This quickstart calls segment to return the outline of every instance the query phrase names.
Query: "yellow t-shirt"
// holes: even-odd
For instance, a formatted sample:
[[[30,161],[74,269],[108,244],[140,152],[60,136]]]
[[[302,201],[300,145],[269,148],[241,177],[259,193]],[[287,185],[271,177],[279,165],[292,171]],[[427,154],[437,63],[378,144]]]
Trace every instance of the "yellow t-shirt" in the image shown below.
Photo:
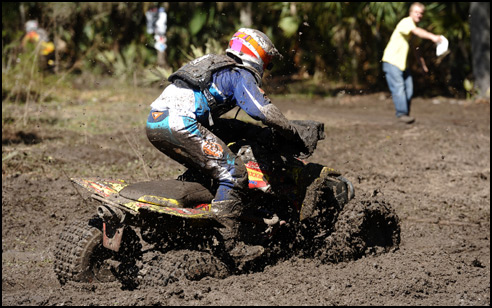
[[[406,69],[407,57],[410,46],[409,45],[409,40],[411,36],[411,31],[417,27],[411,17],[403,18],[397,25],[391,36],[391,37],[384,51],[382,61],[392,64],[396,66],[403,71]]]

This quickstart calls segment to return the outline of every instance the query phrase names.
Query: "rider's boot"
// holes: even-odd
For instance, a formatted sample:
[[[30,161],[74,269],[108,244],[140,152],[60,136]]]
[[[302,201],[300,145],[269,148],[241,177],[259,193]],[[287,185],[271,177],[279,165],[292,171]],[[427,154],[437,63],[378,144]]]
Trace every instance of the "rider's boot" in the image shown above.
[[[224,240],[225,247],[229,254],[238,262],[245,262],[250,261],[262,255],[264,251],[263,247],[259,245],[248,245],[238,239],[239,237],[239,230],[240,224],[239,217],[242,211],[242,205],[240,200],[225,200],[221,201],[212,201],[211,210],[215,219],[225,227],[225,228],[218,229]]]

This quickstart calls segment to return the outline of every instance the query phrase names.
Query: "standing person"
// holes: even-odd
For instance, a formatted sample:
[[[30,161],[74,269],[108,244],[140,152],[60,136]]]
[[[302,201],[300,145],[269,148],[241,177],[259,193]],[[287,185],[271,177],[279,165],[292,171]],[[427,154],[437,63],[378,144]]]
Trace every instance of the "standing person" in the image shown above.
[[[167,40],[166,36],[167,26],[167,15],[164,7],[154,7],[146,12],[145,14],[147,22],[147,34],[154,34],[155,43],[154,47],[157,51],[157,60],[158,66],[163,67],[167,67],[167,63],[165,57],[165,52],[167,48]]]
[[[300,128],[290,122],[270,100],[260,87],[264,70],[271,67],[273,58],[281,56],[269,38],[263,33],[255,29],[241,28],[233,36],[226,51],[226,55],[217,55],[209,54],[196,59],[183,66],[169,77],[170,84],[152,104],[146,128],[149,141],[162,152],[191,170],[195,170],[218,183],[218,188],[211,204],[211,211],[215,218],[226,227],[221,229],[226,247],[231,255],[240,259],[253,258],[262,254],[264,250],[262,246],[249,246],[237,240],[240,216],[243,210],[243,195],[248,186],[247,170],[244,164],[218,135],[226,133],[227,127],[221,128],[219,117],[237,106],[253,118],[261,121],[265,124],[276,129],[292,142],[292,146],[297,146],[301,149],[308,147],[300,134]]]
[[[22,45],[24,48],[29,44],[34,44],[35,48],[37,48],[39,52],[39,59],[40,65],[43,70],[49,70],[54,68],[55,62],[54,63],[55,55],[55,47],[54,43],[49,40],[48,33],[44,29],[40,27],[37,20],[30,20],[26,22],[25,27],[26,33],[22,40]]]
[[[413,82],[411,74],[407,65],[407,58],[410,47],[409,41],[413,34],[423,39],[427,39],[437,43],[441,42],[441,37],[416,26],[421,20],[425,11],[425,7],[422,3],[416,2],[410,6],[408,17],[402,19],[397,25],[384,51],[382,67],[390,90],[396,111],[396,116],[398,120],[409,125],[416,120],[409,115],[410,111],[411,100],[413,95]],[[417,56],[423,69],[427,74],[428,70],[423,57]]]

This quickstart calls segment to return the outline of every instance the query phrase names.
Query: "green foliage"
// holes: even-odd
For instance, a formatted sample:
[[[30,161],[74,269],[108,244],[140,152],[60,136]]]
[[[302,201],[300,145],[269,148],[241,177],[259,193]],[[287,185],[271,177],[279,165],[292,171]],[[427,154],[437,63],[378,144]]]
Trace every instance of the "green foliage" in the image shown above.
[[[190,61],[194,59],[211,53],[216,54],[224,54],[225,52],[223,46],[217,40],[213,39],[209,39],[205,44],[205,49],[199,46],[198,47],[193,45],[193,43],[190,47],[191,51],[191,54],[185,54],[187,61]]]
[[[142,57],[145,56],[146,51],[144,47],[140,46],[135,43],[131,43],[131,44],[123,48],[121,52],[110,50],[104,50],[96,54],[95,59],[104,66],[106,72],[110,75],[115,77],[121,81],[130,80],[135,72],[138,71],[140,66]]]
[[[144,70],[142,80],[142,85],[147,86],[154,84],[161,84],[166,81],[169,76],[172,72],[172,69],[168,68],[163,68],[156,66]]]
[[[2,101],[25,102],[36,100],[40,97],[40,93],[43,85],[43,80],[39,63],[39,57],[38,46],[28,45],[24,51],[17,54],[17,58],[15,58],[15,64],[10,64],[4,69],[2,69]],[[5,48],[10,51],[14,46],[10,45]],[[7,53],[2,56],[10,55]],[[2,64],[4,61],[3,56],[2,58]]]
[[[475,97],[477,93],[476,92],[473,82],[467,79],[465,79],[463,83],[463,86],[466,91],[466,97],[467,99],[471,99]]]
[[[292,16],[287,16],[282,18],[279,22],[279,26],[283,31],[285,36],[288,37],[292,37],[297,32],[299,25],[298,20],[296,17]]]
[[[195,36],[203,27],[204,26],[208,16],[200,11],[196,11],[193,16],[189,24],[189,28],[191,36]]]
[[[223,53],[231,36],[242,24],[241,14],[249,15],[252,25],[246,25],[265,32],[284,56],[284,61],[275,65],[272,75],[299,78],[312,78],[319,82],[343,83],[350,87],[361,87],[388,90],[382,75],[380,60],[385,47],[394,28],[401,18],[408,16],[409,2],[259,2],[255,3],[233,2],[174,2],[164,3],[168,17],[167,45],[166,56],[168,66],[164,71],[155,67],[157,60],[153,36],[146,33],[145,11],[157,3],[139,2],[34,2],[14,3],[2,2],[2,68],[8,72],[8,78],[2,74],[2,80],[12,85],[14,81],[6,80],[15,76],[12,70],[24,71],[24,79],[41,77],[32,73],[14,59],[21,59],[19,44],[24,29],[19,20],[36,18],[50,34],[50,38],[59,46],[58,41],[64,41],[66,49],[57,48],[57,74],[90,72],[113,77],[123,82],[151,85],[192,58],[208,53]],[[426,6],[426,14],[420,26],[433,32],[446,36],[450,42],[451,52],[443,59],[435,59],[435,45],[429,42],[422,42],[421,48],[432,75],[415,79],[425,81],[428,89],[441,89],[442,94],[464,95],[463,80],[471,78],[470,49],[469,2],[428,2]],[[7,91],[12,98],[12,88]]]

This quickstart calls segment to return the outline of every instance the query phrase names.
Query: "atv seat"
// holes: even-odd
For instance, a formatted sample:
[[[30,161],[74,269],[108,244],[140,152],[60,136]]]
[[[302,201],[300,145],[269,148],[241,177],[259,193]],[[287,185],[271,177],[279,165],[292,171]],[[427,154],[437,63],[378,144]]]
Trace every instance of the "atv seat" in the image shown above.
[[[200,204],[206,203],[210,203],[213,198],[213,196],[210,191],[200,184],[195,182],[186,182],[170,179],[172,180],[162,180],[142,182],[131,184],[122,189],[119,193],[122,197],[141,202],[154,204],[169,207],[192,208]]]

